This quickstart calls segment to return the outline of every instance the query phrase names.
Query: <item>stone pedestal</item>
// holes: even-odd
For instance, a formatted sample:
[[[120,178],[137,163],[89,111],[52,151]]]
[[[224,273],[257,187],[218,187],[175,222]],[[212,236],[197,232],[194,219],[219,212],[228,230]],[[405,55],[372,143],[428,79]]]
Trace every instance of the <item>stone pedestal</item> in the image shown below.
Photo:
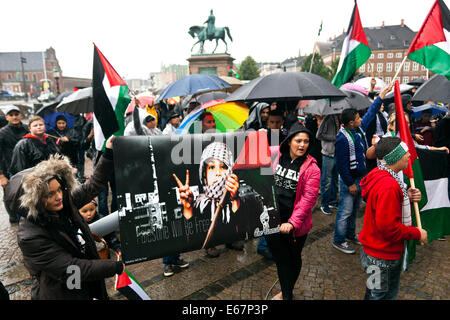
[[[189,74],[214,74],[220,77],[223,76],[228,76],[228,67],[233,68],[233,61],[236,60],[228,54],[206,54],[202,55],[193,55],[187,59],[189,62]]]

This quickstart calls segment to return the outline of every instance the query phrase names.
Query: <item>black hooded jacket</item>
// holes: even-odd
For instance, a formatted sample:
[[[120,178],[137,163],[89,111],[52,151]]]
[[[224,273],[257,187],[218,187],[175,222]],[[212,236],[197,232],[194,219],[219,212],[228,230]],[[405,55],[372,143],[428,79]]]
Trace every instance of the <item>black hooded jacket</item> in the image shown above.
[[[281,155],[274,175],[277,199],[277,201],[279,208],[281,221],[283,222],[287,221],[293,212],[295,199],[297,190],[298,176],[299,171],[307,156],[311,147],[313,136],[312,132],[298,122],[296,122],[291,127],[287,136],[280,145],[280,151]],[[310,140],[310,144],[304,155],[293,160],[291,160],[289,143],[294,136],[301,132],[308,133]]]
[[[42,142],[37,138],[30,134],[26,134],[17,144],[14,148],[10,165],[9,170],[10,174],[15,174],[25,169],[33,167],[43,160],[47,160],[52,154],[59,153],[59,148],[56,143],[54,139],[46,135],[44,141]]]
[[[69,158],[72,164],[72,165],[76,166],[79,162],[78,157],[79,147],[81,142],[80,135],[73,129],[67,127],[61,131],[56,127],[48,131],[48,134],[58,137],[67,137],[70,141],[66,142],[60,140],[59,145],[61,153]]]
[[[21,123],[21,125],[17,127],[10,124],[7,125],[0,130],[0,174],[8,176],[9,172],[9,168],[11,163],[12,155],[14,148],[19,141],[28,133],[28,129],[25,125]]]

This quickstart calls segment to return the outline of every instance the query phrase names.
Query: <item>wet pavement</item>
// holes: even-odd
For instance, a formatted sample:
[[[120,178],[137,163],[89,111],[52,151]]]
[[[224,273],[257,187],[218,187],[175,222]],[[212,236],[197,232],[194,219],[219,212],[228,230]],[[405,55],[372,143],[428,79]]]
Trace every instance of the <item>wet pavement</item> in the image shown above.
[[[177,270],[174,275],[168,278],[164,277],[162,259],[158,259],[128,266],[127,268],[141,284],[152,299],[157,300],[262,300],[269,299],[280,291],[275,263],[257,254],[257,239],[246,241],[244,251],[236,251],[220,246],[221,255],[216,258],[208,258],[204,250],[199,250],[182,254],[182,258],[191,263],[187,269]],[[360,262],[360,247],[356,246],[356,254],[348,255],[340,252],[332,247],[336,209],[331,216],[324,215],[317,207],[313,213],[313,227],[309,234],[302,254],[303,266],[294,290],[294,300],[360,300],[364,297],[366,276]],[[416,257],[408,271],[402,273],[398,300],[450,300],[450,262],[450,238],[446,241],[435,241],[424,246],[417,246]],[[10,294],[10,300],[29,300],[31,287],[30,277],[22,262],[22,256],[16,240],[17,224],[10,224],[2,200],[0,206],[0,279]],[[107,278],[106,283],[110,297],[114,300],[122,300],[127,299],[114,289],[114,278]],[[362,228],[364,206],[357,219],[357,232]],[[0,187],[0,199],[3,199],[3,191]]]

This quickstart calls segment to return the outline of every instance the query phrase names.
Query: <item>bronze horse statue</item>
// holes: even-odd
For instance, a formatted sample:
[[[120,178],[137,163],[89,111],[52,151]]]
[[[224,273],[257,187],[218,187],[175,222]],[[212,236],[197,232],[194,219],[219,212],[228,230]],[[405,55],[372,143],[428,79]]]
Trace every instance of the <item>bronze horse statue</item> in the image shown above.
[[[227,47],[227,43],[225,40],[225,33],[232,42],[232,38],[228,27],[216,27],[214,33],[207,35],[206,28],[202,26],[193,26],[189,28],[188,32],[194,39],[197,35],[198,41],[191,47],[191,52],[196,44],[200,43],[200,48],[199,53],[202,54],[204,53],[204,43],[207,39],[211,41],[215,39],[216,41],[216,46],[212,52],[213,54],[217,48],[218,44],[218,40],[221,39],[225,44],[226,48],[225,52],[226,54],[228,49]]]

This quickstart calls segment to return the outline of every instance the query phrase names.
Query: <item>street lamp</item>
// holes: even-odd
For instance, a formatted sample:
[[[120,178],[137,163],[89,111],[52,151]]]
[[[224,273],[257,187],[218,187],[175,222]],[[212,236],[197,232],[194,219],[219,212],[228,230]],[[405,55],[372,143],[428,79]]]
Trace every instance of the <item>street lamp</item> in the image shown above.
[[[53,73],[55,80],[56,84],[57,94],[58,95],[60,94],[59,85],[59,81],[58,81],[60,77],[60,73],[58,69],[56,68],[58,67],[54,67],[53,72]]]

